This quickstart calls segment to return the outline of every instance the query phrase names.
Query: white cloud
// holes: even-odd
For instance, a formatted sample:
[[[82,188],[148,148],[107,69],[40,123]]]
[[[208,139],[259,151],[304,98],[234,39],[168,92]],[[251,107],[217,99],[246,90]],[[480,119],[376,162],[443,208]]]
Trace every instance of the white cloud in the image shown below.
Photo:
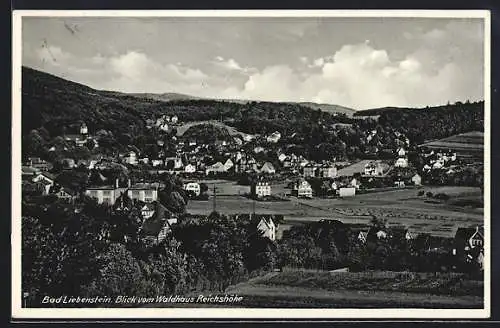
[[[263,99],[277,101],[300,101],[304,100],[344,105],[359,109],[387,106],[425,106],[431,104],[441,104],[454,100],[463,95],[457,95],[455,91],[460,88],[464,80],[459,67],[453,63],[445,65],[436,71],[428,70],[425,64],[410,55],[399,61],[391,59],[387,51],[374,48],[367,43],[344,46],[332,56],[315,60],[313,64],[321,68],[320,72],[312,71],[306,78],[302,78],[300,73],[285,65],[271,66],[250,76],[242,89],[231,88],[232,98]],[[231,92],[227,89],[225,94]]]

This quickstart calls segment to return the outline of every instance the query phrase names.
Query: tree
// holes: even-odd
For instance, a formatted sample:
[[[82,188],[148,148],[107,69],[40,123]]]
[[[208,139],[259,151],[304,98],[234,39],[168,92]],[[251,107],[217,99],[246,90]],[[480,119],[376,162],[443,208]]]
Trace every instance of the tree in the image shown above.
[[[100,264],[99,276],[94,279],[88,286],[84,288],[84,294],[90,296],[100,295],[112,297],[123,295],[137,295],[140,291],[138,287],[143,279],[143,276],[138,262],[126,248],[121,244],[111,244],[106,252],[99,256],[97,260]]]

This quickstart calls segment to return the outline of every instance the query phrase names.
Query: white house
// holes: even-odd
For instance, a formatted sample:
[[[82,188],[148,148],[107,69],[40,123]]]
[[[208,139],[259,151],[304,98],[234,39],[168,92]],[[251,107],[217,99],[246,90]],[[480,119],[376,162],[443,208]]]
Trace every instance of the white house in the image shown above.
[[[146,183],[141,183],[130,186],[127,191],[129,198],[135,201],[140,201],[150,203],[158,200],[158,190],[157,186],[152,184]]]
[[[265,197],[271,195],[271,187],[269,183],[270,182],[264,182],[260,181],[253,184],[252,184],[251,188],[251,192],[252,196],[259,198]]]
[[[228,158],[224,164],[225,170],[227,171],[233,167],[234,165],[233,161],[229,158]]]
[[[261,233],[262,231],[262,236],[268,238],[273,241],[275,241],[276,237],[276,226],[272,219],[270,218],[262,218],[259,222],[257,226],[257,228]]]
[[[161,159],[154,159],[152,160],[151,161],[151,165],[154,167],[158,166],[162,166],[163,164],[163,160]]]
[[[175,114],[174,116],[172,116],[170,121],[171,121],[172,124],[177,124],[178,122],[178,118]]]
[[[201,192],[200,185],[199,183],[195,182],[189,182],[184,184],[184,190],[193,192],[196,196],[199,196]]]
[[[186,173],[195,173],[196,171],[196,166],[193,164],[189,164],[185,166],[184,171]]]
[[[406,156],[406,152],[404,148],[403,149],[402,147],[398,149],[397,152],[397,153],[399,157],[403,157]]]
[[[287,157],[287,155],[283,153],[282,153],[278,156],[278,160],[281,162],[283,162]]]
[[[295,189],[297,196],[297,197],[312,198],[312,189],[310,184],[305,180],[301,180],[295,185]]]
[[[354,187],[343,187],[339,188],[339,197],[351,197],[355,196],[356,192],[356,188]]]
[[[422,179],[420,175],[419,174],[415,174],[411,179],[411,181],[412,181],[414,185],[419,186],[421,185]]]
[[[134,151],[130,151],[124,158],[126,163],[132,165],[134,165],[138,164],[137,156],[135,152]]]
[[[277,131],[274,132],[266,138],[267,142],[273,143],[277,143],[280,139],[281,138],[281,134]]]
[[[337,176],[337,169],[335,166],[325,165],[324,165],[319,168],[319,173],[320,177],[327,178],[333,178]]]
[[[273,165],[269,162],[265,162],[262,167],[261,167],[259,171],[262,173],[269,174],[274,174],[276,171]]]
[[[408,162],[407,158],[401,157],[399,157],[395,162],[394,166],[397,167],[405,168],[408,167]]]
[[[205,172],[207,176],[208,175],[211,173],[220,173],[227,172],[227,171],[225,167],[221,162],[218,162],[206,168]]]
[[[151,218],[154,215],[155,211],[154,204],[150,203],[146,203],[141,209],[141,214],[143,218],[143,219],[147,219]]]
[[[437,161],[433,164],[432,168],[435,169],[439,169],[443,168],[444,164],[442,161]]]

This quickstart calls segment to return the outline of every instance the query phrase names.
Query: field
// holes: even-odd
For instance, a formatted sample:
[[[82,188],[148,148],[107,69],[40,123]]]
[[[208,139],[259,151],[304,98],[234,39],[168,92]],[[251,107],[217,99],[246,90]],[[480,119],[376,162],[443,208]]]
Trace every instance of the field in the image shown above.
[[[325,219],[336,219],[346,223],[369,223],[372,217],[386,218],[389,224],[404,224],[413,232],[417,233],[424,232],[443,237],[453,237],[457,228],[475,225],[481,225],[484,221],[482,208],[458,206],[457,201],[465,199],[469,200],[482,201],[480,189],[473,187],[424,187],[420,189],[413,188],[360,194],[352,198],[338,199],[324,199],[316,198],[307,200],[290,197],[290,201],[276,202],[255,202],[245,197],[231,194],[231,188],[240,188],[229,182],[222,182],[217,185],[216,209],[219,213],[228,214],[252,213],[254,209],[257,214],[283,214],[285,221],[278,229],[278,239],[282,232],[293,225]],[[213,210],[212,194],[209,201],[189,201],[186,212],[193,214],[207,214]],[[419,190],[435,193],[445,193],[451,197],[449,202],[431,201],[425,197],[417,196]],[[280,190],[285,191],[284,185],[277,185],[275,189],[272,185],[273,194]]]
[[[380,272],[363,272],[359,273],[341,272],[318,272],[298,270],[287,271],[267,274],[230,287],[225,292],[239,295],[244,297],[243,307],[295,307],[340,308],[352,307],[361,308],[365,307],[404,308],[481,308],[483,304],[483,282],[469,279],[453,273],[435,275],[431,274]]]
[[[466,156],[482,156],[484,148],[484,132],[473,131],[475,132],[470,132],[456,135],[442,139],[428,142],[419,146],[426,147],[432,149],[440,149],[456,151],[457,155]]]

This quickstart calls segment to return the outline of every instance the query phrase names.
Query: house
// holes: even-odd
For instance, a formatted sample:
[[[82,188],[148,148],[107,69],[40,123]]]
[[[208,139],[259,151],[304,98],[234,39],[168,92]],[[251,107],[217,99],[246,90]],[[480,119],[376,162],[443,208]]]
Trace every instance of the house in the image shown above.
[[[228,158],[224,164],[225,170],[227,171],[233,167],[234,165],[233,161],[229,158]]]
[[[422,179],[420,175],[418,174],[416,174],[412,176],[411,181],[415,186],[419,186],[421,185]]]
[[[141,216],[142,216],[144,220],[146,220],[150,218],[154,215],[155,211],[155,204],[153,203],[145,203],[141,208]]]
[[[179,118],[175,115],[171,117],[171,120],[170,120],[172,124],[177,124],[179,119],[177,119]]]
[[[402,147],[397,150],[397,155],[400,157],[404,157],[406,156],[406,152],[404,148]]]
[[[139,230],[139,234],[142,238],[143,242],[150,243],[154,245],[161,243],[172,229],[172,224],[177,223],[177,217],[158,201],[153,203],[154,210],[154,214],[144,221],[141,226]]]
[[[186,184],[185,182],[183,189],[189,192],[191,192],[195,194],[197,196],[199,196],[201,192],[200,184],[196,182],[187,182]]]
[[[137,165],[138,163],[137,156],[135,152],[134,151],[130,151],[124,158],[125,162],[128,164],[133,165]]]
[[[253,149],[254,153],[260,153],[265,151],[265,147],[264,149],[262,146],[258,146]]]
[[[296,196],[300,198],[312,198],[312,190],[311,185],[304,179],[300,179],[295,185],[294,183],[293,191]]]
[[[394,186],[400,188],[404,188],[405,186],[405,182],[402,180],[396,180],[398,181],[394,181]]]
[[[141,201],[146,203],[150,203],[158,200],[158,185],[149,183],[137,183],[128,187],[127,191],[127,195],[134,201]]]
[[[355,178],[353,178],[350,182],[350,186],[355,187],[353,188],[359,189],[360,187],[360,181],[359,181]]]
[[[241,172],[256,171],[257,169],[257,164],[254,158],[251,156],[244,155],[240,160],[236,162],[235,168],[235,172]]]
[[[272,163],[268,162],[265,162],[261,168],[260,168],[259,172],[265,174],[272,174],[276,173],[276,171]]]
[[[77,192],[70,188],[66,187],[61,187],[58,191],[54,193],[54,195],[63,201],[68,202],[72,202],[77,196]]]
[[[205,170],[206,175],[208,175],[212,173],[216,174],[221,173],[223,173],[227,171],[225,165],[220,162],[219,162],[207,167]]]
[[[261,232],[263,237],[269,238],[271,241],[275,241],[276,237],[276,226],[272,218],[268,217],[262,217],[257,225],[257,230]]]
[[[354,187],[340,187],[338,191],[339,197],[351,197],[355,196],[356,192],[356,188]]]
[[[364,171],[364,175],[371,176],[382,176],[383,174],[383,166],[378,162],[377,162],[372,161],[366,164],[365,163]]]
[[[407,231],[405,235],[405,239],[408,240],[413,240],[417,238],[418,236],[418,234],[414,232],[408,231]]]
[[[385,231],[381,230],[380,230],[376,232],[376,237],[379,239],[383,239],[387,238],[387,233]]]
[[[92,198],[96,199],[99,204],[103,204],[114,205],[116,201],[119,197],[126,189],[119,187],[118,183],[118,179],[115,180],[115,185],[88,187],[85,192],[86,195]]]
[[[45,181],[49,183],[50,185],[54,185],[55,180],[55,176],[53,174],[46,172],[42,172],[33,177],[32,181],[35,182]]]
[[[266,138],[267,142],[272,143],[276,143],[280,140],[281,136],[281,134],[277,131],[274,132]]]
[[[408,167],[408,159],[403,157],[399,157],[395,162],[394,166],[397,167],[405,168]]]
[[[337,176],[337,168],[334,166],[326,165],[324,165],[319,168],[319,176],[323,178],[333,178]]]
[[[151,165],[154,167],[158,166],[162,166],[163,164],[163,160],[161,159],[154,159],[152,160],[151,161]]]
[[[282,153],[278,156],[278,160],[281,162],[284,162],[285,160],[288,156],[286,154]]]
[[[317,170],[315,166],[311,164],[307,164],[303,169],[303,175],[305,178],[310,177],[315,177],[316,175],[316,170]]]
[[[444,164],[444,162],[440,160],[436,161],[432,166],[433,169],[439,169],[443,168]]]
[[[148,164],[149,162],[149,158],[147,157],[142,157],[144,158],[140,158],[139,161],[140,163],[144,164]]]
[[[42,195],[47,195],[50,193],[52,186],[53,188],[53,183],[51,183],[46,180],[41,180],[37,182],[35,182],[35,186],[37,187],[37,190],[41,191]]]
[[[453,251],[453,255],[456,255],[457,253],[466,252],[477,247],[481,249],[484,245],[484,237],[482,232],[478,225],[474,228],[465,228],[461,227],[457,229],[454,240],[455,245]]]
[[[258,182],[254,182],[251,186],[251,193],[252,197],[256,198],[260,198],[268,196],[272,195],[271,194],[271,187],[269,183],[270,182],[259,181]]]
[[[363,243],[366,243],[367,239],[368,233],[367,231],[360,231],[357,237],[358,240]]]
[[[87,135],[88,133],[88,128],[86,124],[84,123],[86,122],[83,122],[80,127],[80,134],[83,135]]]
[[[168,123],[164,122],[165,123],[162,123],[159,127],[160,130],[165,132],[169,132],[169,127]]]
[[[184,167],[184,172],[187,173],[195,173],[196,171],[196,166],[193,164],[189,164]]]

